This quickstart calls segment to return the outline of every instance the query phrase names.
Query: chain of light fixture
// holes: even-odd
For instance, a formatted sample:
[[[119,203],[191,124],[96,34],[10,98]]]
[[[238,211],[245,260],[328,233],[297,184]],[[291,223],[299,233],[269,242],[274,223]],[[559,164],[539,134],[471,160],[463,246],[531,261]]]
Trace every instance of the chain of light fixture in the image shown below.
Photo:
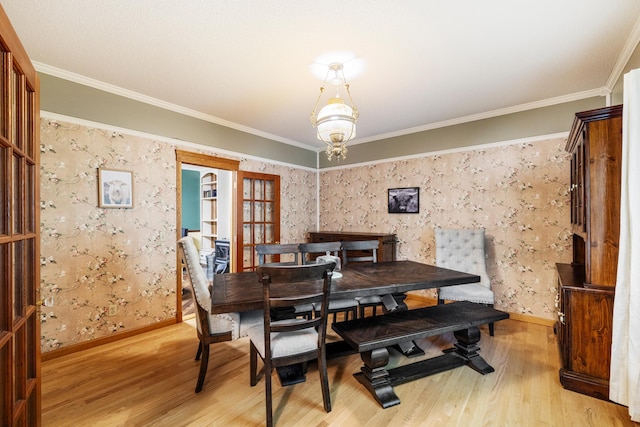
[[[338,63],[333,63],[329,65],[323,84],[320,88],[320,92],[310,118],[311,123],[317,130],[317,138],[327,144],[325,152],[330,162],[334,157],[339,160],[340,158],[346,159],[347,150],[346,143],[356,136],[356,124],[359,114],[357,109],[354,105],[350,91],[350,87],[345,78],[342,64]],[[328,103],[316,114],[317,109],[323,94],[325,92],[327,83],[336,86],[336,96],[329,99]],[[346,105],[339,95],[339,88],[342,83],[351,105]],[[329,80],[329,76],[333,71],[333,77]]]

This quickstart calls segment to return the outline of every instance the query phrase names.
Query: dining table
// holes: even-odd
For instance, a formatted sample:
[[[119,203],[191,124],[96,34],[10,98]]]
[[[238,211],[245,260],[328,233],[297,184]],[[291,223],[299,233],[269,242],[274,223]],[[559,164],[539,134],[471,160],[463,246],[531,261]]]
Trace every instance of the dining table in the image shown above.
[[[330,299],[340,299],[380,295],[398,295],[412,291],[438,288],[446,286],[475,283],[480,282],[480,276],[408,260],[371,263],[351,263],[339,272],[339,277],[332,278]],[[263,309],[263,293],[262,284],[255,271],[239,272],[213,275],[211,313],[215,314]],[[272,289],[272,294],[277,296],[278,288],[276,284]]]
[[[406,292],[480,282],[480,276],[408,260],[371,263],[351,263],[339,272],[334,272],[331,285],[330,299],[340,299],[380,295],[392,295],[397,304],[396,310],[408,310],[405,302]],[[215,274],[212,279],[211,306],[211,314],[218,314],[262,309],[264,305],[262,284],[255,271]],[[282,385],[290,385],[304,381],[304,373],[299,365],[278,368],[278,374]],[[327,343],[327,358],[333,358],[353,354],[354,350],[343,341]],[[411,341],[397,348],[408,358],[423,355],[424,351]],[[270,291],[272,296],[277,296],[279,292],[286,292],[284,287],[296,286],[289,283],[285,285],[272,284]],[[320,289],[322,283],[316,283]],[[309,286],[307,283],[299,286]]]

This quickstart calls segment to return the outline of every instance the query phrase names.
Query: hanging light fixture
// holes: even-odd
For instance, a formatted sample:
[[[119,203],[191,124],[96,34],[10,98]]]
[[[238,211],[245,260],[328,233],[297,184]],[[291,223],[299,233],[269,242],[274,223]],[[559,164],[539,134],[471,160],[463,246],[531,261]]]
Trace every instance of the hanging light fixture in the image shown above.
[[[317,138],[327,144],[326,153],[330,162],[333,157],[346,159],[347,150],[346,143],[356,136],[356,124],[359,114],[352,101],[349,84],[346,81],[341,63],[333,63],[329,65],[326,76],[310,118],[311,123],[317,130]],[[322,96],[328,83],[335,86],[336,96],[329,99],[327,104],[316,114]],[[348,98],[348,100],[351,105],[347,105],[340,96],[340,87],[342,86]]]

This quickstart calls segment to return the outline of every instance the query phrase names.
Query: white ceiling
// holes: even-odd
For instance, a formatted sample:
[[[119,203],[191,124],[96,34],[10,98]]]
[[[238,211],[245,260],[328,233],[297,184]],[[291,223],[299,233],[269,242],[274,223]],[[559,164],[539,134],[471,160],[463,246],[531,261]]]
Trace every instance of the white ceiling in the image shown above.
[[[246,131],[296,145],[320,147],[308,119],[323,82],[312,73],[313,66],[343,60],[355,104],[360,112],[357,143],[442,125],[598,95],[610,90],[640,38],[640,1],[634,0],[484,0],[133,0],[0,0],[32,60],[40,71],[111,89]]]

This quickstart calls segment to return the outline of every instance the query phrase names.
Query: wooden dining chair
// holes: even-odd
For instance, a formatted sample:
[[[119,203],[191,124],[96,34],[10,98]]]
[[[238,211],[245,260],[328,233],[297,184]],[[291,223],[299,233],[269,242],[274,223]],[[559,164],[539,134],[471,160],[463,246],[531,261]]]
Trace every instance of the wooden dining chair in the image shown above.
[[[255,248],[258,255],[258,265],[268,265],[276,263],[283,265],[298,265],[300,252],[299,249],[299,244],[257,244]],[[288,257],[294,260],[282,261],[278,257],[278,261],[274,261],[275,256],[279,257],[283,255],[290,256]]]
[[[256,326],[248,331],[250,342],[250,386],[257,385],[257,355],[263,360],[264,368],[266,412],[266,425],[270,427],[273,423],[272,402],[272,372],[274,368],[303,363],[306,370],[306,362],[317,359],[325,412],[331,412],[331,401],[328,380],[325,343],[327,320],[327,310],[331,287],[331,279],[335,262],[323,264],[312,264],[297,266],[259,266],[256,271],[263,286],[264,318],[262,327]],[[270,316],[272,309],[306,303],[319,303],[323,308],[313,319],[291,319],[275,321]]]
[[[377,252],[379,245],[379,240],[369,240],[365,241],[341,241],[342,259],[342,263],[343,267],[347,268],[348,264],[352,264],[358,262],[364,262],[377,263]],[[382,307],[383,303],[382,296],[376,295],[371,296],[355,297],[358,303],[359,317],[365,317],[365,309],[371,306],[373,315],[376,316],[377,307]]]
[[[180,239],[177,246],[179,254],[186,269],[188,278],[196,303],[196,327],[199,344],[195,359],[200,361],[200,370],[195,390],[196,394],[202,390],[208,367],[210,344],[238,339],[247,335],[247,330],[253,326],[261,325],[262,319],[262,310],[257,310],[239,313],[235,312],[215,315],[211,314],[211,295],[209,289],[209,284],[204,271],[199,262],[198,252],[192,238],[188,236]]]
[[[335,256],[339,256],[341,249],[341,242],[316,242],[312,243],[303,243],[299,245],[302,263],[304,265],[314,261],[317,257],[327,254]],[[333,315],[333,321],[336,322],[338,313],[344,313],[344,320],[349,320],[350,314],[352,319],[357,318],[358,301],[354,298],[331,300],[329,303],[329,313]],[[320,310],[320,307],[316,305],[314,308],[316,312]]]
[[[298,265],[300,256],[299,244],[257,244],[255,248],[258,255],[258,264],[266,266],[281,265]],[[297,305],[293,307],[293,317],[302,316],[309,318],[313,316],[314,309],[313,304],[309,303],[307,304]],[[290,317],[290,312],[289,308],[285,308],[278,311],[278,318]],[[294,259],[288,261],[274,260],[275,255],[277,256],[286,255]]]

